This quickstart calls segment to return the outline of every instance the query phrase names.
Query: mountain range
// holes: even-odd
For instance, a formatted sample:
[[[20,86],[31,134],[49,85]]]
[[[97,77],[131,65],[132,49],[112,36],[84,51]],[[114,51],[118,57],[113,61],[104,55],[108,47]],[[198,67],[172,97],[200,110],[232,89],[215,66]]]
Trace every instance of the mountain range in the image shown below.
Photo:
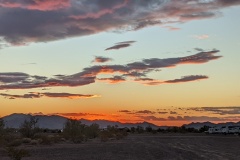
[[[116,126],[116,125],[120,128],[128,127],[126,128],[128,128],[140,126],[144,128],[150,126],[154,129],[159,129],[157,128],[165,129],[168,127],[172,127],[170,126],[158,126],[154,124],[148,122],[134,123],[123,123],[115,121],[101,120],[92,120],[80,119],[81,123],[86,125],[90,125],[94,123],[98,124],[101,128],[105,128],[109,125],[112,126]],[[56,129],[63,129],[64,125],[68,118],[57,115],[34,115],[38,120],[37,126],[41,128]],[[4,117],[2,117],[5,123],[6,127],[13,128],[19,128],[23,123],[25,120],[29,120],[32,115],[30,114],[15,113]],[[187,128],[192,128],[199,129],[205,125],[206,126],[214,127],[215,126],[221,127],[224,126],[240,126],[240,122],[234,123],[235,122],[231,122],[221,123],[217,124],[209,122],[191,122],[193,123],[183,125]]]

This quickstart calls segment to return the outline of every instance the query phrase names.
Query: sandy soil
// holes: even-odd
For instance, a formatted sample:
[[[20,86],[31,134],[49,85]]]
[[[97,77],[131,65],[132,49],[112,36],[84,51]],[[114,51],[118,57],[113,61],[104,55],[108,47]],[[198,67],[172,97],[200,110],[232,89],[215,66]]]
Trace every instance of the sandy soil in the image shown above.
[[[130,135],[124,139],[120,140],[115,140],[107,142],[100,142],[100,140],[96,140],[87,142],[80,144],[56,144],[49,146],[44,146],[40,145],[36,146],[25,146],[26,149],[30,151],[31,157],[26,157],[22,160],[161,160],[196,160],[200,159],[215,160],[240,160],[240,136],[228,135],[227,136],[221,135],[213,135],[191,134],[158,134],[154,135],[148,134],[139,135],[135,135]],[[0,150],[0,160],[10,160],[4,152]]]

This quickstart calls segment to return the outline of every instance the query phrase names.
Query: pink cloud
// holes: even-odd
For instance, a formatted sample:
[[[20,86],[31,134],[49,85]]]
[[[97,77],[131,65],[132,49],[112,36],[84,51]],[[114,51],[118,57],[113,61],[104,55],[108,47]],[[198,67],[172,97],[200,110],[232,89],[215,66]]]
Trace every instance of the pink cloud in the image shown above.
[[[70,0],[26,0],[0,0],[0,7],[11,8],[20,8],[32,10],[39,10],[43,11],[56,10],[65,8],[70,7]]]
[[[196,39],[202,40],[210,38],[210,36],[206,34],[202,34],[204,35],[193,35],[192,37]]]

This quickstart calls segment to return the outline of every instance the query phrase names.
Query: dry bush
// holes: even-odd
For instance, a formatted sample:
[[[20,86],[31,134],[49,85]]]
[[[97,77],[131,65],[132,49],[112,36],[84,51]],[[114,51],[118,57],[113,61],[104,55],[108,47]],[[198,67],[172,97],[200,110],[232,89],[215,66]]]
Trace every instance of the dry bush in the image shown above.
[[[46,135],[42,134],[39,139],[40,144],[47,145],[51,145],[52,143],[52,142],[51,138]]]
[[[102,131],[100,134],[100,140],[103,142],[105,142],[109,140],[109,135],[108,131]]]
[[[24,157],[30,156],[30,155],[28,151],[24,149],[20,149],[12,147],[8,147],[10,148],[7,148],[7,152],[9,157],[13,160],[20,160]]]
[[[37,140],[31,140],[30,143],[30,145],[38,145],[39,143],[39,141]]]
[[[20,139],[15,139],[6,145],[9,147],[16,147],[21,145],[22,144],[22,140]]]
[[[28,144],[33,140],[30,138],[23,138],[22,141],[22,143]]]

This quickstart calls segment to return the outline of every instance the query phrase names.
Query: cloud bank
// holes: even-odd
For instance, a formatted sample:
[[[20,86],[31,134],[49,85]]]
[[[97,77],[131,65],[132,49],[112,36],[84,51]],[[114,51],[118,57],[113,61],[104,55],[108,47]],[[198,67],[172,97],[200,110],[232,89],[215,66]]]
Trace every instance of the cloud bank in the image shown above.
[[[169,25],[173,23],[184,23],[192,20],[196,20],[217,17],[219,14],[219,10],[228,7],[235,6],[240,4],[240,0],[213,0],[209,1],[195,0],[118,0],[111,1],[107,0],[42,0],[0,0],[0,37],[4,43],[12,45],[21,45],[34,42],[45,42],[68,38],[71,37],[78,37],[109,31],[133,31],[156,25]]]
[[[30,75],[25,73],[17,72],[12,72],[0,73],[0,90],[21,89],[43,88],[52,87],[75,87],[87,85],[91,84],[96,82],[96,80],[101,81],[106,81],[110,83],[118,83],[126,81],[133,81],[143,83],[149,85],[169,84],[187,82],[199,80],[203,79],[207,79],[209,77],[202,75],[195,75],[185,76],[179,79],[161,81],[159,80],[155,80],[146,76],[150,73],[154,71],[158,71],[163,68],[175,67],[179,65],[188,64],[199,64],[206,63],[210,61],[215,60],[222,57],[215,55],[220,51],[216,50],[212,50],[214,51],[202,52],[190,56],[174,58],[159,59],[159,58],[144,59],[141,61],[132,62],[125,65],[95,65],[85,68],[80,72],[70,75],[65,75],[59,74],[52,77],[48,77],[36,75]],[[110,76],[112,77],[102,78],[97,77],[102,74],[112,75]]]

